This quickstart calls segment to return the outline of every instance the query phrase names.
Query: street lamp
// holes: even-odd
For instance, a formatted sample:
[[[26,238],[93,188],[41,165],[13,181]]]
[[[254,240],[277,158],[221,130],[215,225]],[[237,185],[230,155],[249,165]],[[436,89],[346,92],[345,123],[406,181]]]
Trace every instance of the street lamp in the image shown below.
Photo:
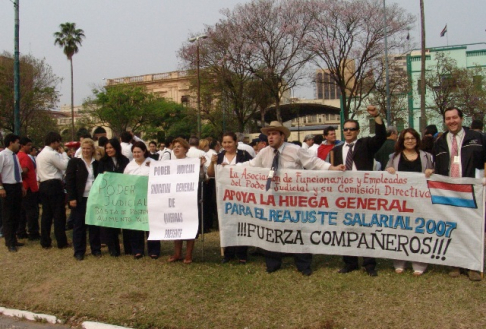
[[[197,56],[197,73],[196,71],[197,77],[197,135],[200,139],[201,135],[201,116],[200,95],[200,59],[199,48],[200,44],[199,39],[206,39],[208,35],[202,34],[189,39],[189,42],[193,43],[196,42]]]
[[[383,0],[384,26],[384,32],[385,54],[385,63],[386,95],[386,112],[387,126],[391,125],[391,109],[390,94],[389,77],[388,56],[387,34],[386,8],[386,5],[385,0]]]

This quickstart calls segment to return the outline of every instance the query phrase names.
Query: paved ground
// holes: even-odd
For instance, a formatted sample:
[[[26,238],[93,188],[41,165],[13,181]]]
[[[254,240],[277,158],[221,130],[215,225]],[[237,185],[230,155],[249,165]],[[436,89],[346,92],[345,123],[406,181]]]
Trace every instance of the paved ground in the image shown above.
[[[53,328],[60,329],[68,329],[71,327],[65,325],[57,324],[43,323],[32,321],[23,320],[19,318],[0,315],[0,329],[49,329]]]

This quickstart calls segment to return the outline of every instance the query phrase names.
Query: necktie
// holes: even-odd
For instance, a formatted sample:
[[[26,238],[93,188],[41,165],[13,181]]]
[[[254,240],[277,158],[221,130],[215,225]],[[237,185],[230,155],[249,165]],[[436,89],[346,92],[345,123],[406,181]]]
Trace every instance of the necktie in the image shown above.
[[[459,170],[459,163],[455,163],[454,158],[459,155],[458,154],[458,147],[457,142],[456,135],[453,135],[452,140],[451,154],[450,163],[450,177],[460,177]]]
[[[274,150],[275,154],[273,160],[271,169],[269,175],[267,179],[266,187],[266,191],[268,191],[270,188],[272,179],[274,175],[278,168],[279,155],[279,151],[278,150]]]
[[[21,181],[20,168],[17,157],[15,153],[13,153],[14,171],[14,176],[17,183],[20,183]]]
[[[345,164],[346,170],[352,170],[353,161],[352,156],[354,143],[351,143],[347,144],[348,149],[349,147],[348,152],[346,158]]]

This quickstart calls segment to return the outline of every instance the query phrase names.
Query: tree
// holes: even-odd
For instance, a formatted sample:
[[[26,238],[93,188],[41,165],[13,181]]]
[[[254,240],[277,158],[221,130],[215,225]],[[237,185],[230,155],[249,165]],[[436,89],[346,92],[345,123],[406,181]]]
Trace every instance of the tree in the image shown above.
[[[200,46],[200,63],[203,68],[200,72],[201,80],[202,111],[204,119],[208,120],[213,127],[212,131],[220,136],[225,128],[232,127],[236,131],[244,131],[260,109],[261,98],[269,98],[269,93],[266,87],[248,68],[247,64],[251,59],[251,54],[245,51],[245,47],[240,35],[234,35],[228,24],[219,23],[214,26],[207,28],[204,33],[208,36]],[[196,63],[196,45],[187,43],[179,50],[179,56],[182,60],[184,68],[194,70]],[[190,83],[194,89],[195,80]]]
[[[408,103],[407,94],[409,90],[409,84],[407,72],[403,68],[402,56],[394,57],[389,57],[389,67],[390,77],[389,81],[390,101],[390,112],[391,116],[390,120],[391,124],[397,126],[400,121],[405,121],[408,116]],[[378,105],[381,110],[383,117],[385,117],[386,103],[386,80],[382,75],[382,78],[375,81],[369,80],[364,80],[374,85],[374,89],[366,101],[369,103]],[[365,89],[371,88],[370,86]]]
[[[275,104],[278,121],[282,121],[280,110],[281,101],[283,96],[300,82],[306,75],[303,69],[314,55],[308,51],[308,34],[312,21],[312,8],[307,0],[255,0],[249,3],[236,6],[233,11],[222,11],[226,18],[218,23],[224,25],[233,42],[238,43],[241,48],[241,54],[245,54],[243,63],[248,71],[262,81]]]
[[[455,75],[457,78],[456,103],[466,116],[470,117],[472,120],[476,119],[484,122],[485,115],[484,110],[486,107],[486,68],[479,66],[474,66],[476,67],[457,69],[460,71]]]
[[[332,0],[325,1],[315,0],[309,0],[313,15],[313,25],[308,36],[309,49],[315,56],[315,64],[322,69],[329,70],[342,94],[345,120],[354,117],[362,102],[375,88],[377,82],[383,78],[384,31],[383,20],[383,6],[381,0],[350,0],[346,1]],[[407,13],[395,3],[386,7],[387,26],[388,52],[404,52],[402,48],[410,26],[415,21],[414,17]]]
[[[59,93],[56,89],[61,79],[54,74],[50,65],[43,59],[37,59],[31,55],[26,55],[20,57],[20,106],[21,134],[29,136],[35,143],[39,144],[43,141],[45,134],[49,131],[57,131],[57,125],[55,119],[51,118],[50,111],[55,108],[59,98]],[[12,132],[14,131],[14,80],[13,76],[14,56],[8,52],[4,52],[0,57],[0,129]]]
[[[92,90],[94,95],[86,100],[83,105],[83,112],[86,116],[87,120],[84,124],[89,124],[104,125],[111,128],[116,135],[128,130],[135,132],[149,130],[154,127],[162,126],[170,122],[171,118],[180,119],[179,113],[184,112],[182,105],[167,101],[152,94],[147,92],[144,87],[131,85],[116,85]]]
[[[54,43],[55,45],[59,45],[70,62],[71,82],[71,102],[72,136],[72,140],[74,140],[75,129],[74,126],[74,95],[73,72],[73,63],[72,58],[79,50],[78,45],[81,46],[83,37],[85,39],[84,31],[81,29],[76,29],[76,23],[65,22],[67,23],[60,24],[60,31],[54,33],[55,40]]]
[[[429,109],[443,117],[445,111],[448,107],[455,106],[457,102],[457,88],[460,74],[462,73],[458,68],[455,60],[448,57],[443,53],[436,53],[435,64],[427,67],[426,78],[425,77],[426,92],[431,94],[432,104],[428,104],[428,109]]]

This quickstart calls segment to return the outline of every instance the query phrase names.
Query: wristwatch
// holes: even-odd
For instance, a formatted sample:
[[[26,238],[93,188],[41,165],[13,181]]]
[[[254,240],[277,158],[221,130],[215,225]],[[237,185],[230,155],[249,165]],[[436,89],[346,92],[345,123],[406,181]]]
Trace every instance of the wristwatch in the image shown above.
[[[4,190],[4,187],[2,186],[0,186],[0,190]]]

